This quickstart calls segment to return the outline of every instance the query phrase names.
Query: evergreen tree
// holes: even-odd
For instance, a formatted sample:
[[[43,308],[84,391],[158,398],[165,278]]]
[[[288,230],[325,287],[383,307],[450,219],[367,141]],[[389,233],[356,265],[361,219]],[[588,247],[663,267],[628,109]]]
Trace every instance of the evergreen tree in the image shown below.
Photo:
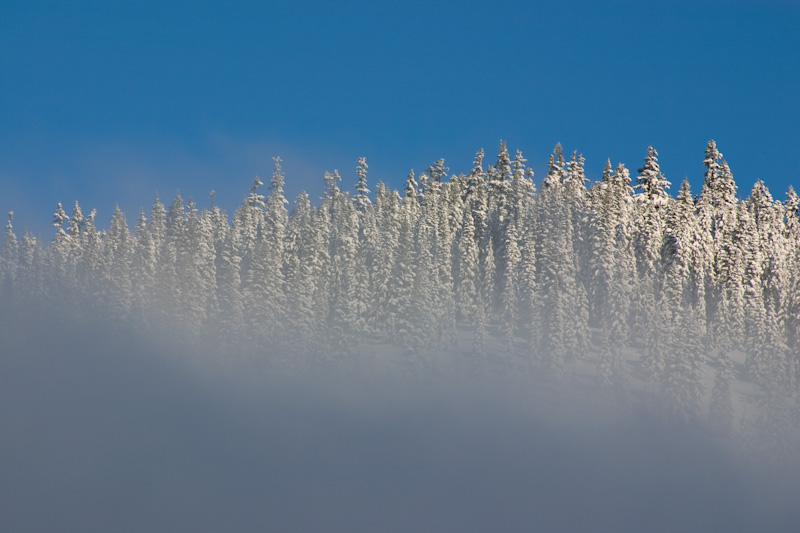
[[[314,333],[319,327],[314,304],[314,257],[311,252],[312,212],[308,194],[303,190],[295,201],[295,206],[290,216],[286,240],[284,266],[286,295],[288,334],[293,350],[302,354],[310,352],[313,346]]]
[[[478,287],[480,283],[479,275],[480,267],[480,259],[472,211],[469,204],[463,214],[462,227],[457,238],[458,256],[455,285],[455,296],[459,319],[473,323],[477,318],[478,308],[484,305],[479,300]]]
[[[592,269],[590,280],[593,315],[602,332],[600,360],[598,366],[598,376],[601,386],[620,388],[625,383],[628,373],[622,358],[622,351],[627,346],[630,335],[630,308],[636,272],[635,258],[632,252],[631,228],[633,219],[632,190],[628,171],[620,164],[612,174],[610,161],[607,161],[601,182],[592,191],[592,208],[589,227],[589,240]]]
[[[116,321],[125,321],[129,316],[132,298],[132,292],[130,270],[130,264],[133,253],[133,244],[123,212],[116,205],[107,234],[103,241],[103,264],[102,291],[103,299],[106,303],[110,319]]]
[[[18,242],[15,234],[13,230],[13,218],[14,214],[12,210],[8,215],[8,220],[6,224],[2,252],[0,256],[0,276],[3,276],[0,280],[6,296],[6,301],[10,294],[10,291],[17,273],[18,265]]]
[[[8,213],[8,220],[5,229],[3,245],[0,251],[0,303],[0,336],[8,335],[13,327],[14,315],[17,300],[15,282],[19,268],[18,263],[19,248],[17,239],[13,229],[13,211]]]
[[[156,251],[144,211],[140,211],[136,227],[131,266],[132,299],[131,304],[131,313],[139,327],[144,329],[150,325],[151,306],[154,304],[157,290],[155,282],[157,264],[156,259]]]
[[[645,158],[643,167],[638,170],[638,175],[636,189],[640,191],[642,199],[648,203],[652,204],[661,205],[667,204],[669,196],[665,190],[669,188],[670,183],[661,173],[657,158],[658,154],[656,150],[650,145],[647,150],[647,154]]]

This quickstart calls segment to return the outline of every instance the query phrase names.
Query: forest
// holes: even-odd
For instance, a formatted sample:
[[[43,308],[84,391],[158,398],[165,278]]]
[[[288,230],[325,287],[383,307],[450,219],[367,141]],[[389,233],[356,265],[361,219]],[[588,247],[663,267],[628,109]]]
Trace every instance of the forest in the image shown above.
[[[775,200],[761,180],[740,200],[731,170],[712,140],[705,149],[703,190],[694,195],[685,179],[672,197],[655,149],[648,147],[642,166],[634,174],[623,164],[606,163],[600,182],[588,183],[581,154],[566,155],[558,144],[549,158],[549,170],[537,187],[520,151],[512,156],[502,141],[495,160],[487,162],[481,149],[468,174],[450,175],[442,159],[420,173],[410,172],[400,192],[378,182],[371,192],[366,159],[357,160],[354,192],[345,191],[339,172],[324,173],[324,195],[316,202],[303,192],[290,204],[284,196],[284,174],[278,157],[267,189],[257,176],[240,206],[230,215],[215,205],[213,192],[205,209],[178,194],[167,206],[157,197],[150,212],[141,212],[132,228],[118,207],[106,229],[98,229],[95,209],[85,215],[76,201],[70,213],[59,203],[53,218],[54,236],[47,244],[28,233],[16,235],[10,213],[0,256],[0,344],[44,315],[68,328],[95,324],[169,338],[177,345],[213,346],[221,359],[236,352],[301,365],[333,368],[370,358],[390,358],[392,364],[414,374],[449,371],[441,361],[534,376],[549,383],[568,383],[587,367],[593,387],[613,395],[632,388],[650,391],[668,416],[692,422],[703,421],[717,434],[728,435],[745,424],[777,442],[797,428],[800,344],[800,199],[791,187],[783,201]]]

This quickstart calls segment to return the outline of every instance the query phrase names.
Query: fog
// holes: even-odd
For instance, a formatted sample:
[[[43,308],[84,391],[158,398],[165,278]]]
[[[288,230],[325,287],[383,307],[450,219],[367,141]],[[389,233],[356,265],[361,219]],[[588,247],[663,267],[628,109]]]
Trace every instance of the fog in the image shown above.
[[[234,354],[179,347],[175,342],[94,323],[62,328],[57,320],[45,320],[3,335],[0,375],[0,453],[3,457],[0,512],[7,531],[755,531],[794,531],[800,519],[795,497],[800,486],[796,465],[769,461],[756,454],[746,455],[708,436],[701,427],[667,422],[651,413],[642,398],[608,402],[580,386],[556,386],[530,372],[523,377],[502,371],[448,372],[424,373],[386,364],[381,371],[368,370],[365,361],[391,357],[364,349],[350,363],[334,366],[273,364],[276,354]]]

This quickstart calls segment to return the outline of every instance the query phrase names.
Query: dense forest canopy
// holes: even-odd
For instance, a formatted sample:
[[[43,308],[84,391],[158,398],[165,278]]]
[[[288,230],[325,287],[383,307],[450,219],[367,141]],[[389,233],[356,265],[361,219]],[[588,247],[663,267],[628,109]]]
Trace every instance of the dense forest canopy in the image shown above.
[[[316,206],[304,192],[288,207],[279,157],[266,191],[259,177],[231,217],[213,203],[205,210],[178,194],[167,207],[157,197],[150,213],[141,212],[132,227],[117,207],[106,231],[97,229],[95,210],[85,215],[76,201],[69,214],[60,203],[54,215],[55,236],[47,246],[30,234],[16,235],[10,213],[0,258],[2,337],[46,311],[74,324],[98,320],[143,332],[167,331],[180,342],[212,344],[226,351],[239,350],[313,363],[317,353],[344,360],[366,342],[401,347],[405,364],[422,371],[435,365],[436,353],[447,351],[475,359],[494,358],[514,371],[535,372],[563,381],[578,361],[593,361],[600,389],[622,389],[634,377],[654,385],[673,414],[686,419],[704,417],[723,433],[736,425],[731,389],[736,380],[755,384],[767,427],[794,413],[800,373],[800,200],[791,187],[784,201],[776,201],[760,180],[741,201],[730,169],[712,140],[705,150],[705,178],[698,196],[684,180],[674,197],[667,192],[671,185],[660,171],[656,149],[648,147],[642,166],[634,174],[624,165],[607,163],[600,181],[587,185],[583,157],[556,146],[538,190],[519,150],[512,156],[503,142],[492,163],[479,151],[469,174],[449,175],[443,160],[408,176],[401,192],[377,182],[372,193],[365,159],[356,162],[355,195],[344,191],[339,172],[324,174],[324,195]]]

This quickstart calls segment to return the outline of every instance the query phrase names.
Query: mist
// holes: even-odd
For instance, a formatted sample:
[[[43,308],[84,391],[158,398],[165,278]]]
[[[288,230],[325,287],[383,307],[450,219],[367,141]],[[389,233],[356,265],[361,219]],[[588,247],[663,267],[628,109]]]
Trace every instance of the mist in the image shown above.
[[[18,531],[222,531],[444,531],[551,531],[574,530],[613,531],[792,531],[800,518],[793,495],[799,490],[796,466],[738,453],[696,426],[666,422],[634,400],[624,408],[577,387],[556,387],[532,374],[523,378],[499,372],[460,377],[411,375],[397,367],[368,377],[361,362],[332,373],[326,368],[300,370],[270,363],[275,357],[175,349],[169,342],[151,342],[123,329],[65,328],[50,320],[3,338],[0,378],[0,452],[4,458],[1,505],[5,528]]]

